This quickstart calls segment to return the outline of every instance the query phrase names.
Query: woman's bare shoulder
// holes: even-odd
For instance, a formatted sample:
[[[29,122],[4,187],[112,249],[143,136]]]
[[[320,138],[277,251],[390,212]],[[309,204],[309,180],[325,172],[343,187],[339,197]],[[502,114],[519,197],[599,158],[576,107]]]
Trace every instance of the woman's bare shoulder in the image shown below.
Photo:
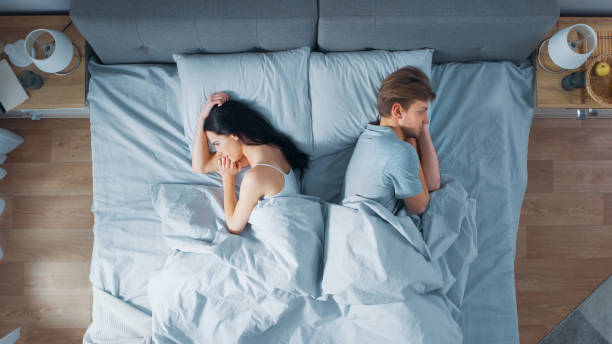
[[[266,192],[275,190],[269,190],[270,188],[275,189],[280,185],[281,189],[284,182],[283,176],[275,170],[269,167],[265,166],[254,166],[247,172],[243,178],[243,183],[246,182],[254,186],[258,186]]]

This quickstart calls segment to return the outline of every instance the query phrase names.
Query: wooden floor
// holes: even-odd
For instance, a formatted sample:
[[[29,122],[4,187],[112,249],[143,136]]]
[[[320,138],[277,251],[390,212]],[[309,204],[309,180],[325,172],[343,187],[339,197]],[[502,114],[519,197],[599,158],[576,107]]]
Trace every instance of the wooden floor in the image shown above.
[[[0,243],[5,251],[5,257],[0,263],[0,337],[16,327],[22,327],[22,339],[17,343],[79,343],[86,326],[91,322],[91,293],[88,276],[92,245],[93,217],[90,210],[92,199],[91,150],[88,120],[44,119],[40,121],[2,119],[0,127],[9,129],[24,137],[26,142],[10,155],[3,167],[9,173],[0,183],[0,197],[7,199],[7,208],[0,218]],[[517,244],[516,279],[520,335],[522,343],[536,343],[600,284],[612,271],[612,120],[535,119],[530,137],[528,162],[529,182],[522,213]]]
[[[517,243],[516,282],[520,338],[522,343],[536,343],[583,301],[590,293],[612,273],[612,119],[590,119],[582,121],[571,119],[535,119],[531,128],[528,158],[528,185],[522,209]]]
[[[23,137],[25,142],[9,155],[2,167],[7,171],[7,176],[0,181],[0,196],[6,200],[7,207],[0,219],[0,244],[4,251],[4,257],[0,262],[0,338],[17,327],[21,327],[21,338],[17,343],[80,343],[85,330],[91,321],[91,287],[88,277],[92,248],[93,232],[93,215],[90,210],[92,202],[92,179],[89,119],[45,119],[38,121],[26,119],[0,119],[0,128],[8,129]]]

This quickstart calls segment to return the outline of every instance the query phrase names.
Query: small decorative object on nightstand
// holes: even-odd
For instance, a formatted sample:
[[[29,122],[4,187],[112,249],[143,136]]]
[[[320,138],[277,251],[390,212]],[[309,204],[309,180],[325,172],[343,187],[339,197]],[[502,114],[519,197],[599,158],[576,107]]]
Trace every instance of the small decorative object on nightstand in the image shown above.
[[[570,74],[562,79],[562,83],[561,84],[563,89],[569,91],[573,90],[577,88],[581,88],[585,87],[586,82],[585,73],[581,71],[577,71]]]
[[[22,39],[11,44],[7,44],[4,49],[9,58],[9,61],[14,65],[18,67],[26,67],[31,66],[32,62],[27,55],[25,51],[25,47],[24,40]]]
[[[612,79],[610,73],[610,65],[612,62],[612,55],[602,55],[592,60],[588,65],[586,69],[586,80],[587,90],[592,98],[600,104],[606,106],[612,106]],[[607,67],[607,71],[605,70],[602,72],[597,73],[596,69],[601,64],[603,68]]]
[[[29,88],[35,90],[39,89],[42,87],[43,81],[42,77],[39,75],[29,70],[28,70],[21,72],[18,76],[19,81],[23,87]]]

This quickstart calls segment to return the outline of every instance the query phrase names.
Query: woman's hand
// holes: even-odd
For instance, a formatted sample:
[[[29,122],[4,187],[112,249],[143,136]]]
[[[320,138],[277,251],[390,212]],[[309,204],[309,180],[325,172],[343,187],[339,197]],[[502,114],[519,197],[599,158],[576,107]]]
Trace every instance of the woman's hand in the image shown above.
[[[201,110],[199,116],[204,119],[208,116],[215,105],[218,106],[222,106],[222,104],[230,100],[228,95],[224,92],[217,92],[215,93],[214,93],[209,97],[204,105]]]
[[[232,161],[231,159],[225,156],[223,156],[218,159],[218,166],[219,172],[223,178],[233,178],[244,167],[237,162]]]
[[[246,156],[243,156],[237,163],[240,170],[245,167],[250,167],[250,163],[249,162],[247,158],[246,160]]]

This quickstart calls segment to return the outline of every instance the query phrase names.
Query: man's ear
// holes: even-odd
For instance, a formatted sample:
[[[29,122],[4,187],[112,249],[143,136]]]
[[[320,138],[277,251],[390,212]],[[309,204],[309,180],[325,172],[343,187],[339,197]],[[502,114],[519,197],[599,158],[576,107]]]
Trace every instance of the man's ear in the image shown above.
[[[391,112],[392,117],[396,119],[397,120],[399,120],[403,118],[402,109],[403,111],[401,104],[399,103],[395,103],[392,105]]]
[[[233,134],[231,134],[228,136],[232,139],[237,141],[239,139],[237,135]]]

